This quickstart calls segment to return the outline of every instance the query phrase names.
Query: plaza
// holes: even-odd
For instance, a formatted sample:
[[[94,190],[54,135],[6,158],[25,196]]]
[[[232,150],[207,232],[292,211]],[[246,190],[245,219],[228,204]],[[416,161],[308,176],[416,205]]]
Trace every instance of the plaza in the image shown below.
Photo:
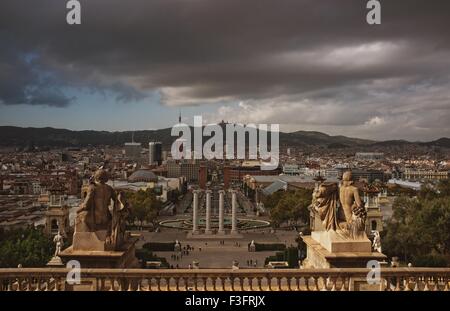
[[[189,251],[189,255],[182,255],[178,252],[155,252],[156,256],[166,258],[169,264],[175,268],[177,267],[186,269],[195,261],[199,262],[199,268],[231,268],[233,261],[237,261],[240,268],[263,268],[265,259],[269,256],[275,255],[276,251],[267,251],[249,252],[248,245],[253,241],[260,243],[284,243],[288,246],[296,244],[295,240],[297,236],[296,232],[292,231],[282,231],[271,234],[269,230],[245,233],[238,239],[223,239],[225,240],[207,238],[201,239],[191,239],[187,238],[187,233],[169,229],[162,229],[162,232],[139,232],[142,237],[136,245],[138,249],[148,242],[172,242],[178,240],[183,248],[188,245],[194,249]],[[179,260],[173,260],[172,255],[179,256]],[[252,265],[246,264],[252,259]],[[222,240],[224,244],[220,244]]]

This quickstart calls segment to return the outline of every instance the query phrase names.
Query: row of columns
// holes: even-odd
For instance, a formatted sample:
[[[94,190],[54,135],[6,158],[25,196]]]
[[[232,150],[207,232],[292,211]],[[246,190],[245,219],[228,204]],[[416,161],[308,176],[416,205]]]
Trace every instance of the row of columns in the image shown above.
[[[192,232],[194,235],[199,233],[198,223],[199,219],[198,213],[199,203],[199,195],[202,190],[193,190],[193,217],[192,221],[193,225]],[[211,234],[211,200],[212,190],[206,190],[206,213],[205,234]],[[224,225],[224,199],[225,191],[220,189],[219,194],[219,223],[218,234],[225,234]],[[237,203],[236,190],[230,190],[232,197],[232,218],[231,225],[232,223],[231,234],[238,234],[237,225]]]

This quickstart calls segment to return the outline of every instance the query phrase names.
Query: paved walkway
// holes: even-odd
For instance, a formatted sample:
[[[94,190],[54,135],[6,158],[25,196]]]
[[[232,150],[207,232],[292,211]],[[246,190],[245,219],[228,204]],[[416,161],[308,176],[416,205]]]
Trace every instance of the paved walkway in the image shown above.
[[[174,252],[155,252],[160,257],[165,257],[169,263],[175,267],[186,268],[195,260],[199,261],[201,268],[231,268],[233,260],[237,260],[241,268],[250,267],[246,261],[252,260],[251,267],[255,267],[254,263],[257,262],[256,267],[260,268],[264,267],[264,261],[267,256],[275,255],[276,251],[254,252],[248,252],[247,245],[253,240],[257,243],[284,243],[288,246],[292,245],[296,245],[295,239],[297,235],[294,231],[280,231],[273,234],[265,232],[242,233],[243,238],[235,240],[231,239],[224,240],[224,245],[220,244],[219,240],[213,240],[209,239],[205,240],[191,240],[187,239],[187,233],[185,232],[168,229],[163,229],[163,231],[158,233],[152,232],[140,232],[142,238],[137,244],[138,249],[147,242],[172,242],[178,239],[183,246],[189,245],[194,248],[194,251],[190,251],[189,255],[181,255]],[[179,260],[172,259],[170,255],[179,255]],[[235,243],[239,243],[237,247]]]

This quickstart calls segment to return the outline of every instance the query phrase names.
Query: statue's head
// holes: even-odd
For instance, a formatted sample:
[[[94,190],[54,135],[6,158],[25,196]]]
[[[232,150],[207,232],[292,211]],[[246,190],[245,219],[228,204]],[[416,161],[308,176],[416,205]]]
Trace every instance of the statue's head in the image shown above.
[[[344,181],[348,181],[346,182],[352,181],[352,173],[351,171],[347,171],[343,173],[343,174],[342,180]]]
[[[109,175],[107,171],[103,169],[100,169],[96,171],[94,175],[95,181],[99,182],[100,183],[106,183],[109,179]]]

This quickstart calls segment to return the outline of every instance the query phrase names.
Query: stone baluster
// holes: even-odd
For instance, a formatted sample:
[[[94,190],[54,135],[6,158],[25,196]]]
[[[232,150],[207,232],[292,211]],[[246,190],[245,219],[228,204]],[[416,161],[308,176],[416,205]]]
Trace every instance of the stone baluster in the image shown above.
[[[294,277],[294,282],[296,287],[295,290],[298,291],[302,291],[301,286],[301,282],[302,278],[300,277]]]
[[[148,270],[138,274],[132,270],[112,269],[108,271],[102,271],[98,269],[87,269],[82,272],[87,280],[92,280],[89,290],[133,291],[148,290],[152,291],[195,290],[205,291],[218,290],[235,290],[239,291],[256,290],[296,290],[300,291],[309,290],[315,291],[320,290],[342,291],[351,290],[359,290],[352,285],[354,280],[363,277],[366,272],[343,269],[333,269],[328,273],[312,270],[286,272],[275,270],[271,271],[256,269],[252,271],[240,270],[215,270],[176,271],[167,271],[163,270],[155,271]],[[409,270],[398,268],[398,270],[386,269],[381,284],[387,284],[376,289],[397,290],[406,291],[410,290],[419,291],[425,290],[438,291],[448,291],[450,270],[445,268],[422,270],[413,268]],[[16,291],[77,290],[74,286],[66,285],[66,272],[50,270],[46,272],[44,267],[41,272],[35,269],[27,271],[10,269],[7,271],[0,269],[0,291]]]
[[[262,287],[262,277],[257,277],[257,285],[258,291],[262,291],[263,290]]]

